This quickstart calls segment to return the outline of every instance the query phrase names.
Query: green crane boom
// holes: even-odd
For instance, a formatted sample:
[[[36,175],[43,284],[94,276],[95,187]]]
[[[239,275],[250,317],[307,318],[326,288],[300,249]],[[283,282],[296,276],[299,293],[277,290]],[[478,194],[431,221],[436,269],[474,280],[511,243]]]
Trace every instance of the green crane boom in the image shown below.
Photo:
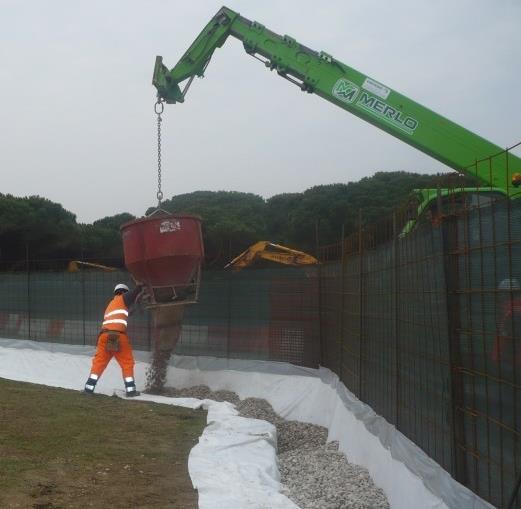
[[[156,57],[153,79],[159,98],[169,103],[183,102],[187,91],[195,76],[202,76],[215,50],[223,45],[230,34],[242,42],[246,52],[262,61],[269,69],[274,70],[282,77],[299,86],[302,91],[316,94],[396,137],[457,171],[477,177],[483,185],[500,190],[512,198],[521,182],[521,159],[490,142],[371,78],[340,62],[327,53],[314,51],[304,46],[291,37],[277,35],[256,22],[252,22],[224,6],[212,19],[189,48],[174,68],[169,70],[162,64],[162,57]],[[182,91],[179,84],[187,80]]]

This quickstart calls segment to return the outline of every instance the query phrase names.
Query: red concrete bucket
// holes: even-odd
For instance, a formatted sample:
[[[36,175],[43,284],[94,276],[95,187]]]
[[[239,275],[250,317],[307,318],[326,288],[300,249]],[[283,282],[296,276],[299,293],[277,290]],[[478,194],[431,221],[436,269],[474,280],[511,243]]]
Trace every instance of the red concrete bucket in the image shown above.
[[[147,287],[148,298],[147,307],[153,307],[184,304],[197,302],[200,282],[201,268],[204,252],[201,230],[201,220],[198,216],[170,214],[164,211],[158,211],[147,217],[135,220],[121,225],[125,263],[126,267],[136,280],[144,283]]]

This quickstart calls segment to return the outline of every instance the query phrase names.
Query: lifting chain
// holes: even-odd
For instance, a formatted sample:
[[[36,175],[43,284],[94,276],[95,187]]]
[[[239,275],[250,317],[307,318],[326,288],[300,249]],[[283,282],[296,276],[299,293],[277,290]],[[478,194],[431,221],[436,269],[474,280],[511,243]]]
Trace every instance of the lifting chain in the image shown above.
[[[162,169],[161,166],[161,126],[162,118],[161,116],[164,110],[164,105],[162,101],[158,98],[154,106],[154,110],[157,116],[157,150],[158,172],[158,189],[156,194],[158,201],[158,208],[161,208],[161,203],[163,198],[163,194],[161,188]]]

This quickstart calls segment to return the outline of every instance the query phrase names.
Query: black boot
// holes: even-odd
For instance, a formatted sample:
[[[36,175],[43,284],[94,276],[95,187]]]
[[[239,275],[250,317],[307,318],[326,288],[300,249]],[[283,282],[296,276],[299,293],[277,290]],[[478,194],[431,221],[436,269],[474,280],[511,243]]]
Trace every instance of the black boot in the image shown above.
[[[98,375],[94,374],[91,373],[85,385],[84,389],[84,393],[89,394],[93,394],[96,385],[98,380]]]
[[[126,397],[135,397],[140,395],[140,394],[136,389],[135,381],[133,377],[125,377],[124,380]]]

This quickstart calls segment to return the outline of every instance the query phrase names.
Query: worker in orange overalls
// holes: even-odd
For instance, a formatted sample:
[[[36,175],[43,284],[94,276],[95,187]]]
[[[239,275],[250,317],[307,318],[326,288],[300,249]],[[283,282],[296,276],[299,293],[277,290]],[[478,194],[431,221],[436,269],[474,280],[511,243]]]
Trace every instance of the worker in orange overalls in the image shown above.
[[[106,308],[97,344],[96,352],[92,362],[91,372],[84,389],[85,394],[92,394],[99,379],[111,359],[115,357],[122,370],[127,398],[139,395],[134,381],[134,359],[131,345],[127,333],[127,322],[130,308],[138,298],[142,290],[142,285],[138,284],[131,292],[126,284],[117,284],[114,289],[114,296]]]

